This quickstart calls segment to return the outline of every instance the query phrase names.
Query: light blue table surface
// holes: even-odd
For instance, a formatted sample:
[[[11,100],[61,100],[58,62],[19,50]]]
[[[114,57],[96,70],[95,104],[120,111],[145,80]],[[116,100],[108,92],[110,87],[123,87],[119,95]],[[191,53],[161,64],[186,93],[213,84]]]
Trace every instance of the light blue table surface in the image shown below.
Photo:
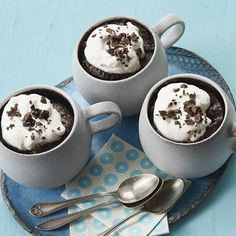
[[[71,1],[53,0],[0,0],[0,100],[16,89],[33,84],[48,84],[53,85],[70,76],[71,72],[71,57],[76,42],[84,30],[96,21],[105,17],[117,15],[132,16],[139,18],[153,27],[159,19],[169,13],[175,13],[183,18],[186,23],[186,32],[176,46],[184,47],[199,54],[205,58],[217,68],[228,83],[233,94],[236,98],[236,81],[234,68],[236,56],[236,31],[235,27],[236,17],[236,1],[230,0],[225,1],[219,0],[198,1],[190,0],[135,1],[127,0],[112,1],[104,0]],[[189,216],[171,228],[171,236],[209,236],[236,235],[236,161],[232,160],[226,172],[215,190],[208,199]],[[8,211],[1,197],[0,202],[0,236],[21,236],[28,235],[15,221]]]

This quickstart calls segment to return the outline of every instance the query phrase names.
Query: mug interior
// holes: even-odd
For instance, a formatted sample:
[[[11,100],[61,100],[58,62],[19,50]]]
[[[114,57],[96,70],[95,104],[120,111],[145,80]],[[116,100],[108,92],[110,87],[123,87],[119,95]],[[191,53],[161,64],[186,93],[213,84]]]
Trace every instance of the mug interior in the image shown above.
[[[171,78],[167,80],[162,83],[154,90],[150,96],[148,103],[147,109],[148,117],[150,124],[158,136],[159,134],[161,138],[162,138],[170,142],[177,144],[184,144],[191,145],[206,141],[216,134],[220,129],[225,121],[226,103],[220,92],[212,85],[204,81],[196,79],[197,78],[179,77],[175,77],[177,78]],[[215,95],[219,101],[223,109],[224,115],[222,120],[218,128],[211,134],[208,137],[200,139],[196,141],[192,142],[178,142],[167,138],[160,133],[156,127],[154,123],[153,116],[155,102],[157,98],[158,94],[161,89],[169,84],[176,83],[182,83],[180,82],[185,83],[196,86],[201,89],[202,89],[208,93],[211,93]]]
[[[38,152],[32,153],[32,151],[23,151],[16,148],[12,146],[5,142],[2,136],[2,128],[0,124],[0,142],[9,150],[19,154],[30,155],[36,155],[44,153],[52,150],[63,144],[68,138],[71,134],[72,130],[74,129],[75,117],[75,113],[73,108],[69,100],[61,94],[53,90],[42,88],[33,88],[15,94],[8,99],[0,109],[0,120],[1,120],[4,108],[8,102],[11,97],[16,96],[22,94],[34,94],[32,93],[38,94],[47,98],[54,104],[53,106],[54,108],[62,109],[60,108],[63,107],[66,108],[64,111],[69,112],[72,119],[71,118],[71,123],[66,129],[66,131],[59,141],[43,145],[42,149],[43,150]],[[58,108],[58,104],[62,107],[60,107]],[[64,122],[63,119],[62,117],[62,122]]]
[[[133,18],[125,17],[115,17],[111,18],[105,19],[101,21],[94,25],[86,31],[80,40],[78,46],[77,44],[76,52],[76,56],[79,63],[82,69],[88,73],[92,78],[104,81],[105,82],[118,82],[122,80],[125,80],[130,79],[134,76],[141,72],[152,62],[153,58],[156,53],[156,42],[155,33],[147,26],[137,20]],[[144,65],[143,66],[141,62],[141,68],[137,71],[133,73],[119,74],[112,73],[108,73],[102,70],[97,68],[89,63],[86,59],[84,52],[86,45],[87,40],[91,33],[97,28],[104,25],[109,24],[121,23],[121,22],[125,24],[125,23],[130,22],[136,26],[141,27],[145,29],[149,32],[149,37],[151,37],[152,43],[153,45],[150,44],[148,50],[151,51],[152,49],[152,55],[148,57],[146,57],[146,61],[144,61]],[[96,71],[93,73],[90,71],[92,70]],[[103,78],[106,77],[105,79]]]

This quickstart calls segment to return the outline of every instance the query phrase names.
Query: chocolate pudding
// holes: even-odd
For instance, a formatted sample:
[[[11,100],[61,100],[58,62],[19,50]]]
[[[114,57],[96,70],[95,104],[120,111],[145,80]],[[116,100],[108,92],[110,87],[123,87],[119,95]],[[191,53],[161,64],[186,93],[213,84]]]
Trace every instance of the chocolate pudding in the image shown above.
[[[128,78],[144,68],[148,63],[152,57],[154,51],[155,45],[153,37],[150,31],[143,25],[133,20],[122,18],[104,22],[85,33],[78,48],[78,58],[80,63],[86,72],[99,79],[106,80],[119,80]],[[88,61],[86,57],[86,47],[88,47],[88,42],[91,42],[91,48],[88,53],[91,57],[91,61],[95,61],[93,64]],[[108,70],[105,66],[103,70],[103,64],[107,63],[107,59],[109,55],[112,62],[107,64]],[[134,29],[134,32],[125,32],[130,28]],[[102,44],[101,49],[105,51],[102,54],[98,46]],[[101,66],[96,65],[96,60],[90,54],[94,54],[94,57],[97,57],[97,64]],[[134,60],[138,60],[137,65],[134,64]],[[118,69],[122,68],[123,64],[123,72]],[[120,65],[116,66],[116,61]],[[136,58],[132,58],[132,54]],[[132,49],[135,52],[131,52]],[[133,63],[133,65],[129,65]]]
[[[208,84],[203,82],[190,79],[185,79],[181,81],[181,79],[172,79],[171,82],[167,82],[163,84],[157,89],[155,90],[150,99],[148,107],[148,114],[149,120],[154,129],[162,136],[170,140],[181,143],[193,143],[207,138],[214,134],[220,126],[224,118],[225,109],[223,100],[219,92],[215,88]]]
[[[74,121],[74,117],[73,110],[69,102],[64,97],[53,91],[37,89],[35,89],[13,97],[1,108],[0,113],[1,122],[0,135],[1,142],[7,147],[15,152],[27,154],[34,154],[47,151],[59,145],[69,134],[72,128]],[[4,132],[6,136],[4,140]]]

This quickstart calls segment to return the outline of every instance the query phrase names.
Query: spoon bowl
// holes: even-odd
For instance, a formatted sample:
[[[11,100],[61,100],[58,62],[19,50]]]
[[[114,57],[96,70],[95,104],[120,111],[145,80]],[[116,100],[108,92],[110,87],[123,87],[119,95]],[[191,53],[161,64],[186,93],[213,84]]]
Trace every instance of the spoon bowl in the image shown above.
[[[145,199],[159,187],[160,188],[161,181],[157,175],[151,174],[141,174],[143,175],[134,176],[127,179],[122,182],[116,191],[108,192],[102,192],[94,194],[62,201],[58,202],[40,203],[35,204],[29,211],[31,215],[38,217],[42,217],[56,212],[67,207],[69,207],[74,204],[78,204],[84,201],[99,197],[110,196],[115,196],[121,203],[128,204],[137,203],[139,206],[143,202],[139,202]]]
[[[141,174],[143,175],[134,176],[130,178],[127,179],[121,183],[116,193],[117,198],[123,203],[127,203],[127,204],[141,201],[142,200],[149,196],[157,187],[160,183],[161,181],[156,175],[150,174]]]
[[[178,200],[184,193],[190,185],[191,183],[190,181],[177,178],[171,178],[173,179],[169,179],[165,180],[161,188],[149,197],[147,201],[143,204],[141,209],[130,216],[126,218],[120,222],[104,231],[104,232],[99,234],[99,236],[107,236],[111,234],[116,229],[127,221],[141,213],[146,212],[151,212],[160,214],[164,214],[163,215],[160,220],[157,224],[162,220],[167,213],[175,204]],[[123,204],[126,206],[130,206],[131,205]]]

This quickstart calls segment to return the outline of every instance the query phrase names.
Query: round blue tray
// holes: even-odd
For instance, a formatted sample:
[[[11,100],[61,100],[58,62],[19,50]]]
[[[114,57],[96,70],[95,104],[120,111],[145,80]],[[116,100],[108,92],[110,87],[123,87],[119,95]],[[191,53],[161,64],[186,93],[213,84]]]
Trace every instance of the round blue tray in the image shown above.
[[[30,188],[17,184],[2,172],[1,175],[1,189],[3,197],[11,213],[20,225],[27,231],[35,235],[48,236],[52,235],[59,236],[69,236],[69,227],[65,227],[61,230],[48,232],[40,232],[33,227],[51,216],[39,218],[34,217],[29,214],[29,208],[33,205],[39,202],[45,202],[63,200],[60,196],[65,187],[63,186],[58,188],[47,190],[43,190]],[[234,101],[232,95],[228,86],[218,71],[211,66],[208,62],[196,54],[185,49],[174,47],[172,47],[167,50],[167,55],[169,63],[169,75],[180,73],[194,73],[203,75],[213,80],[221,86],[227,94],[234,104]],[[181,218],[186,215],[203,201],[213,189],[224,172],[229,160],[227,163],[214,173],[206,177],[193,180],[191,186],[180,200],[170,212],[168,215],[169,223],[172,224],[176,222]],[[94,136],[93,140],[91,158],[108,140],[113,132],[126,141],[140,149],[142,149],[140,144],[138,132],[138,115],[130,117],[124,118],[119,126],[110,130],[101,133]],[[80,104],[83,107],[88,105],[84,99],[81,96],[76,88],[72,78],[70,78],[57,85],[57,86],[75,98]],[[55,214],[56,217],[67,213],[66,209]]]

